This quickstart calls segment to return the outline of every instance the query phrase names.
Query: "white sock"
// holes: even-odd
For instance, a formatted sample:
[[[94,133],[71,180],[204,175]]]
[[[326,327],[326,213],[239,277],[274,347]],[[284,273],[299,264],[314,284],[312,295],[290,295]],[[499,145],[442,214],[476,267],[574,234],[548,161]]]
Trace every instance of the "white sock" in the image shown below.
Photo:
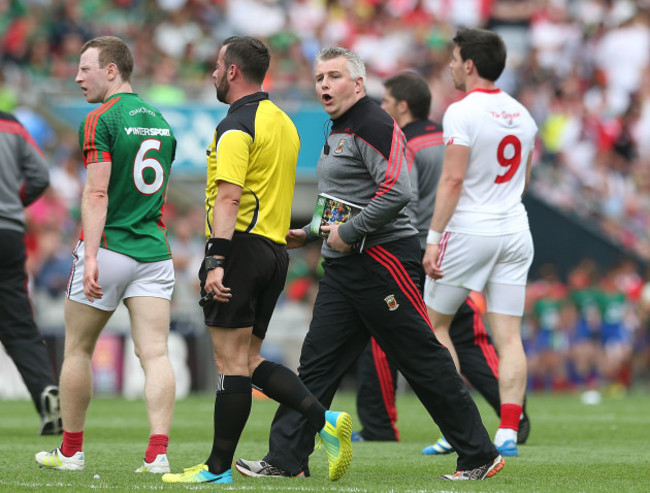
[[[513,429],[509,428],[498,428],[495,437],[494,442],[495,446],[499,447],[508,440],[512,440],[516,442],[517,438],[517,431]]]

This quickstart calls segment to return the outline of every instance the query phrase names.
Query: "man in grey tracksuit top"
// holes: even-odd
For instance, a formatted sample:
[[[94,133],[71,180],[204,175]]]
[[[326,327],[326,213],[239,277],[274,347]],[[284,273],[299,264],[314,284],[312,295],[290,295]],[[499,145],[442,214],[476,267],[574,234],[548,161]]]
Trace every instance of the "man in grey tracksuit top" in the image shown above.
[[[387,113],[365,95],[363,84],[365,73],[355,78],[352,57],[363,67],[358,56],[346,50],[336,48],[320,52],[316,65],[316,91],[333,124],[317,166],[319,191],[365,207],[360,214],[342,225],[325,227],[330,235],[323,245],[324,269],[309,330],[304,341],[300,358],[299,375],[309,390],[328,408],[342,378],[356,360],[372,335],[403,374],[431,416],[458,452],[457,470],[482,470],[471,479],[482,479],[493,474],[502,467],[502,461],[481,421],[479,413],[456,370],[448,350],[437,341],[432,331],[418,286],[419,281],[420,247],[416,229],[410,224],[404,208],[412,196],[405,156],[405,136]],[[300,414],[280,405],[273,422],[270,437],[270,449],[263,461],[294,476],[306,471],[316,432]],[[288,247],[297,247],[308,241],[306,230],[290,230],[288,237]],[[353,252],[350,246],[365,236],[365,247],[362,253]],[[353,85],[354,94],[344,84]]]
[[[49,359],[44,341],[36,326],[27,292],[27,275],[25,269],[25,207],[37,199],[49,185],[49,166],[38,146],[20,122],[12,114],[0,112],[0,340],[19,371],[42,419],[40,434],[59,434],[62,430],[59,409],[58,392],[51,363]]]

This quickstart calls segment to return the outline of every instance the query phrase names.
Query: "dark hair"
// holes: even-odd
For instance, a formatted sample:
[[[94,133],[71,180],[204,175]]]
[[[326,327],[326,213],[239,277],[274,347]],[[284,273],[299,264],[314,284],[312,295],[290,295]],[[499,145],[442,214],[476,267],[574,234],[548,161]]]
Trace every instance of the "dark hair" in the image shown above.
[[[98,60],[100,68],[103,68],[113,62],[117,67],[121,77],[124,82],[130,82],[130,78],[133,71],[134,61],[130,50],[126,44],[120,38],[112,36],[101,36],[88,41],[81,47],[81,54],[91,48],[98,48]]]
[[[242,73],[245,79],[251,82],[262,84],[269,66],[271,55],[266,45],[258,39],[246,36],[232,36],[223,41],[223,46],[228,46],[224,55],[224,62],[227,67],[233,64],[237,66]]]
[[[417,119],[424,119],[428,118],[431,104],[431,92],[427,81],[421,76],[412,72],[404,72],[387,79],[384,83],[385,88],[389,90],[392,97],[399,101],[404,101],[406,102],[413,117]]]
[[[498,79],[505,67],[506,55],[506,48],[504,43],[499,35],[491,31],[480,29],[460,29],[453,39],[454,44],[460,47],[460,54],[463,61],[472,60],[480,77],[494,82]]]

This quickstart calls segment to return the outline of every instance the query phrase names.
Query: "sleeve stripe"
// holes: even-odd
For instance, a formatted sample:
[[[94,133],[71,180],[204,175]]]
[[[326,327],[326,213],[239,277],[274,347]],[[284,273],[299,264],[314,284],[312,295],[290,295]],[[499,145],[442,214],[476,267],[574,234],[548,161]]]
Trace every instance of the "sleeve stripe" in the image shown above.
[[[85,157],[85,150],[91,146],[95,147],[95,137],[97,124],[99,117],[111,108],[120,98],[118,97],[114,99],[89,113],[86,120],[84,131],[84,159]],[[86,163],[95,162],[99,162],[99,153],[95,148],[85,160]],[[103,156],[106,153],[102,153]]]
[[[401,140],[405,138],[400,128],[394,123],[393,130],[393,134],[391,146],[391,153],[388,159],[388,164],[386,172],[386,177],[385,181],[381,183],[375,197],[379,196],[390,190],[397,179],[399,175],[404,157],[404,153],[405,145],[396,145],[396,139]],[[386,160],[386,156],[374,146],[357,134],[349,132],[333,132],[329,135],[342,134],[353,135],[365,143],[369,147],[373,149]]]
[[[404,156],[405,146],[403,144],[405,137],[395,122],[393,125],[393,134],[391,148],[391,152],[387,168],[385,181],[381,183],[375,197],[382,195],[390,190],[399,177]]]
[[[41,156],[45,155],[36,142],[23,125],[18,122],[14,122],[0,121],[0,133],[8,133],[21,136],[36,150],[38,151]]]
[[[408,141],[408,146],[414,148],[414,152],[424,147],[444,144],[444,140],[441,132],[438,133],[416,137]]]
[[[421,150],[429,147],[440,146],[444,145],[444,141],[442,137],[442,132],[438,132],[432,134],[424,135],[413,138],[407,142],[406,149],[406,159],[409,173],[411,169],[417,153]]]

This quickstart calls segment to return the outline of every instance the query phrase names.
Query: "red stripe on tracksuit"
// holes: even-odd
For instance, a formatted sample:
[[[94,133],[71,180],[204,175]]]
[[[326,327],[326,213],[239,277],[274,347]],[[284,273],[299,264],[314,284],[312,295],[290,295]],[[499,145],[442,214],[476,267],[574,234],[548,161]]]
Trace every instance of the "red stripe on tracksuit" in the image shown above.
[[[444,141],[442,137],[442,132],[437,133],[413,138],[408,142],[408,146],[412,148],[415,153],[423,148],[428,147],[434,145],[443,145]]]
[[[494,376],[498,379],[499,358],[493,345],[489,344],[488,337],[479,309],[475,302],[469,297],[466,300],[469,306],[474,311],[473,322],[474,344],[480,348],[485,358],[487,364]]]
[[[400,128],[394,122],[391,151],[387,168],[384,182],[379,185],[378,190],[374,196],[377,197],[382,195],[390,190],[399,177],[404,156],[405,146],[403,145],[396,145],[398,141],[404,141],[405,137]]]
[[[384,405],[392,427],[394,431],[396,440],[400,441],[399,431],[396,425],[397,417],[397,412],[395,404],[395,383],[393,379],[391,370],[384,352],[374,338],[371,338],[371,345],[374,363],[377,374]]]
[[[402,292],[411,303],[426,322],[431,329],[431,323],[429,319],[425,305],[419,290],[402,264],[400,260],[380,245],[367,248],[366,252],[375,260],[387,269],[395,281]]]
[[[44,156],[43,152],[30,134],[22,124],[18,122],[4,121],[0,121],[0,133],[8,133],[21,136],[26,141],[42,156]]]
[[[442,137],[442,132],[439,133],[417,137],[409,140],[406,146],[406,160],[409,172],[411,171],[417,152],[424,148],[444,144]]]

